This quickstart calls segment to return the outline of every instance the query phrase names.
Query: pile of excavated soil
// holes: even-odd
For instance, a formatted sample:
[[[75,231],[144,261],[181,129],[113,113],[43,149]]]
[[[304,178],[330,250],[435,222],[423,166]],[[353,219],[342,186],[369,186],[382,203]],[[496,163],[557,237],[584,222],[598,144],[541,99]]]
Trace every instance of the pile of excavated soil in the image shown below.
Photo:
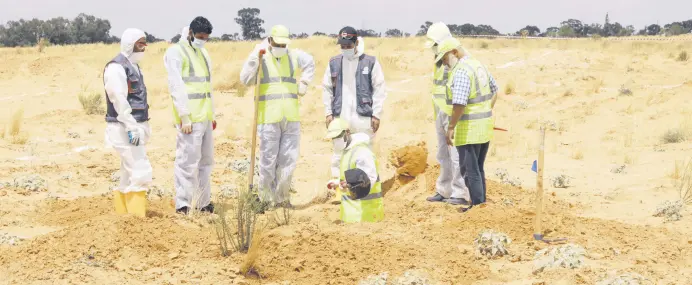
[[[396,169],[396,175],[403,175],[413,177],[417,176],[424,172],[427,166],[427,161],[428,151],[425,142],[417,143],[419,144],[406,146],[396,149],[391,152],[390,161]]]
[[[37,210],[36,221],[47,226],[63,227],[58,231],[26,241],[15,247],[0,247],[0,274],[9,282],[48,284],[53,282],[98,283],[104,284],[125,280],[130,284],[177,284],[184,281],[211,284],[247,282],[257,284],[290,280],[292,284],[355,284],[369,276],[387,272],[392,276],[399,276],[410,270],[426,272],[436,284],[493,284],[521,280],[546,280],[548,284],[585,282],[592,285],[610,270],[609,263],[626,264],[632,271],[643,272],[651,279],[684,280],[678,271],[692,264],[692,251],[685,237],[664,229],[657,230],[610,221],[577,217],[569,213],[573,206],[547,195],[545,224],[547,237],[569,237],[569,242],[581,245],[589,252],[588,266],[574,270],[547,271],[532,276],[534,254],[548,245],[533,241],[534,193],[488,180],[488,203],[462,214],[455,207],[442,203],[429,203],[424,200],[433,190],[428,182],[438,176],[436,166],[404,186],[391,187],[385,197],[385,220],[380,223],[338,224],[339,206],[321,204],[295,211],[289,225],[278,227],[274,225],[265,231],[255,269],[263,279],[239,276],[237,267],[245,259],[243,254],[222,257],[211,225],[203,218],[191,221],[176,215],[164,201],[154,201],[148,218],[120,217],[111,213],[111,200],[107,197],[83,198],[71,201],[55,200]],[[513,241],[508,245],[509,255],[497,260],[475,259],[473,239],[486,228],[506,233]]]

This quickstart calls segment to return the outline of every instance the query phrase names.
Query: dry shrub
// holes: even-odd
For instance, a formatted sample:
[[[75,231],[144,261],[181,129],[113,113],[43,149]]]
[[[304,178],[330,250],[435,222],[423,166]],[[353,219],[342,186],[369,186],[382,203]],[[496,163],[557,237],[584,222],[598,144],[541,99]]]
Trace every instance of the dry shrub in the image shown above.
[[[50,44],[47,39],[43,38],[41,38],[37,44],[37,49],[39,53],[42,53],[44,51],[45,47],[49,45]]]
[[[596,94],[600,93],[600,90],[603,85],[603,80],[601,79],[594,81],[592,87],[591,91]]]
[[[686,139],[686,135],[683,130],[677,128],[675,129],[670,129],[665,132],[662,137],[662,141],[665,143],[678,143],[683,141]]]
[[[254,237],[243,262],[240,267],[240,273],[246,276],[256,276],[261,277],[258,266],[257,262],[261,255],[263,241],[264,237],[261,230],[258,230],[254,235]]]
[[[260,202],[255,194],[247,188],[240,191],[234,204],[230,199],[223,199],[215,209],[217,217],[212,220],[217,237],[220,243],[221,252],[223,256],[228,256],[231,250],[238,252],[248,252],[253,242],[253,238],[256,232],[264,228],[264,226],[257,227],[258,223],[262,224],[259,220],[259,214],[265,207],[264,203]],[[242,178],[238,178],[237,185],[244,185],[245,181]],[[229,211],[231,215],[229,220]]]
[[[682,162],[680,161],[675,161],[674,169],[673,170],[669,175],[670,178],[676,180],[680,178],[681,177],[682,167]]]
[[[685,168],[682,171],[682,177],[677,181],[676,185],[678,189],[681,201],[685,204],[692,204],[692,160],[689,160],[686,164]]]
[[[515,89],[514,84],[513,82],[509,82],[505,87],[505,89],[504,91],[506,95],[510,95],[514,93]]]
[[[563,94],[563,97],[567,97],[574,96],[574,94],[572,90],[570,89],[566,90]]]
[[[487,49],[489,48],[489,44],[486,42],[484,41],[480,43],[480,48],[483,49]]]
[[[23,109],[19,109],[12,115],[11,120],[9,132],[9,135],[14,136],[16,136],[20,134],[23,117]]]
[[[688,59],[688,55],[686,51],[681,51],[678,55],[677,60],[680,61],[687,61]]]
[[[103,95],[98,93],[91,93],[81,92],[78,97],[81,104],[83,108],[87,115],[100,115],[105,114],[105,109],[103,105]]]
[[[581,149],[577,149],[573,152],[572,157],[573,159],[578,160],[582,160],[584,157],[584,155]]]

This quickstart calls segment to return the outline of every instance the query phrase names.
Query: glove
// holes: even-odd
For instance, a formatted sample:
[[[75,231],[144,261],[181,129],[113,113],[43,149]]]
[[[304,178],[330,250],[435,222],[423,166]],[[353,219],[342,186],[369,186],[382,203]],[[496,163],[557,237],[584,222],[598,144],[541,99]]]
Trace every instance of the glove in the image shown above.
[[[181,131],[186,134],[190,134],[192,131],[192,123],[189,116],[183,116],[181,119]]]
[[[298,95],[302,97],[303,96],[306,94],[308,87],[307,83],[303,82],[300,82],[298,90]]]
[[[339,188],[340,182],[338,179],[331,179],[333,180],[329,180],[327,184],[327,188],[331,190],[336,190],[338,186]]]
[[[134,128],[136,129],[129,130],[127,131],[130,144],[137,146],[138,146],[143,135],[143,131],[138,128]]]
[[[216,121],[214,119],[212,122],[212,129],[215,130],[217,125]]]

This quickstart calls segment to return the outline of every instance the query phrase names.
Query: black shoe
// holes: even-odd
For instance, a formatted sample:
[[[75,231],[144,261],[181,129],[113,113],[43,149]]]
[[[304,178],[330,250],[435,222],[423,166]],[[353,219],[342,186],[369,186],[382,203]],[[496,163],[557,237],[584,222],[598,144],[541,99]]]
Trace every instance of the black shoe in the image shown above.
[[[200,209],[201,212],[205,212],[214,213],[214,205],[211,203],[206,206]]]
[[[426,200],[430,202],[442,202],[446,199],[443,196],[438,193],[436,193],[435,196],[429,197]]]
[[[178,213],[182,214],[187,215],[189,211],[189,208],[187,206],[183,206],[185,207],[182,207],[178,209],[176,209],[176,213]]]
[[[452,198],[448,199],[445,199],[445,203],[446,202],[453,205],[460,205],[469,206],[470,204],[466,199],[460,198]]]

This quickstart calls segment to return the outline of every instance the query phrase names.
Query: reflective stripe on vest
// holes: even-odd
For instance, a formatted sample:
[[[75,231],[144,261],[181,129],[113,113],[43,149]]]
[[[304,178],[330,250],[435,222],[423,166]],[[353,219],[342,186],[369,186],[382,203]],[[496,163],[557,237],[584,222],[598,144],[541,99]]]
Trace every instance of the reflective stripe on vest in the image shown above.
[[[478,70],[488,74],[487,69],[478,61],[472,58],[468,58],[456,65],[452,72],[455,72],[460,69],[464,69],[473,83],[470,90],[470,95],[463,113],[455,128],[455,136],[454,145],[457,146],[471,144],[478,144],[485,143],[491,140],[493,136],[493,121],[491,104],[493,96],[490,87],[489,76],[486,76],[486,82],[479,82]],[[446,98],[451,102],[451,94]],[[451,82],[448,82],[448,86],[451,91]]]
[[[261,67],[262,72],[260,79],[258,103],[258,124],[268,124],[280,122],[284,119],[291,122],[299,121],[299,111],[298,90],[294,67],[297,63],[295,57],[291,55],[291,50],[287,54],[277,59],[270,52],[262,58]]]
[[[383,194],[379,174],[377,180],[372,185],[369,194],[365,197],[356,200],[349,198],[346,194],[342,194],[341,211],[341,220],[346,223],[363,222],[377,222],[384,219]],[[350,169],[355,169],[356,165],[355,156],[359,150],[363,150],[368,151],[374,162],[376,169],[379,169],[377,160],[366,144],[362,143],[354,146],[342,157],[340,165],[340,179],[345,181],[345,172]]]
[[[435,66],[434,71],[433,86],[432,90],[433,98],[433,103],[443,112],[451,117],[453,108],[451,102],[447,100],[448,94],[447,96],[448,91],[447,84],[449,80],[449,75],[450,73],[448,68]]]
[[[192,122],[201,122],[214,120],[214,115],[212,109],[211,93],[212,89],[210,80],[211,76],[210,66],[206,57],[208,55],[205,49],[193,49],[187,41],[182,41],[170,48],[176,48],[183,58],[181,75],[186,89],[188,100],[188,107],[190,114],[190,118]],[[174,105],[173,111],[176,124],[180,124],[181,120]]]

